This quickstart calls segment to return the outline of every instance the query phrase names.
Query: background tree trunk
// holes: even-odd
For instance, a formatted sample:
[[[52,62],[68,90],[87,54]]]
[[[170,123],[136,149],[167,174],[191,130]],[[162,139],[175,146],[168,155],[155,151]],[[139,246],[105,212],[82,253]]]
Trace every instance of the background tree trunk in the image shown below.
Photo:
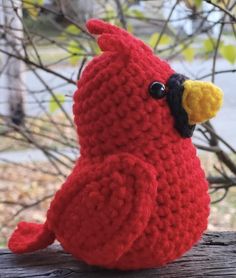
[[[10,56],[2,53],[2,59],[1,74],[4,81],[4,91],[5,99],[8,103],[8,111],[6,111],[7,117],[11,123],[18,125],[22,125],[24,122],[24,94],[25,88],[23,80],[24,63],[20,60]],[[23,35],[22,14],[22,10],[20,1],[0,0],[1,4],[1,8],[0,13],[1,23],[5,31],[2,35],[2,43],[5,51],[13,55],[20,56],[23,50]]]

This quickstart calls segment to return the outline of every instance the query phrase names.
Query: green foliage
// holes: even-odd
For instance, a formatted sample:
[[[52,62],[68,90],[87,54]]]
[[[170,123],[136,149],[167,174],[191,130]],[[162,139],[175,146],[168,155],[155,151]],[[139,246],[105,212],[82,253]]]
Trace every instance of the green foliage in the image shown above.
[[[132,25],[128,23],[127,26],[127,30],[129,33],[133,33],[133,26]]]
[[[132,9],[131,11],[130,9],[130,14],[139,19],[141,19],[145,18],[144,14],[142,14],[144,13],[137,9]]]
[[[97,43],[95,42],[92,47],[93,52],[97,55],[98,55],[102,52],[101,51]]]
[[[222,40],[219,44],[219,52],[224,59],[225,59],[232,64],[234,64],[236,61],[236,46],[230,44],[226,45],[225,45]],[[216,40],[212,39],[207,39],[203,41],[203,49],[206,54],[208,54],[215,51],[216,45]]]
[[[81,55],[85,54],[84,53],[84,52],[79,46],[78,42],[77,42],[73,40],[71,40],[68,45],[67,48],[68,52],[70,52],[72,56],[70,58],[70,60],[69,60],[72,65],[76,65],[81,58]]]
[[[60,108],[60,107],[56,100],[55,101],[55,97],[61,105],[62,104],[65,102],[65,95],[57,93],[58,94],[54,94],[54,97],[52,96],[49,102],[49,110],[52,114],[53,113]]]
[[[0,240],[0,248],[2,248],[6,247],[6,242],[2,240],[1,242]]]
[[[186,0],[184,1],[183,1],[188,8],[192,10],[199,9],[202,5],[203,0]]]
[[[72,24],[71,24],[67,26],[60,35],[59,38],[59,39],[63,41],[67,41],[68,40],[68,36],[69,38],[72,37],[77,37],[81,32],[81,31],[76,25]]]
[[[213,52],[214,49],[216,44],[215,40],[213,39],[207,38],[209,39],[204,40],[203,43],[203,48],[206,53],[210,53]]]
[[[27,0],[27,2],[23,2],[23,8],[27,10],[28,14],[30,15],[32,19],[36,20],[39,12],[39,7],[38,9],[37,4],[38,6],[42,6],[44,4],[44,0]]]
[[[194,60],[195,53],[195,49],[191,47],[189,47],[185,48],[182,52],[182,56],[183,55],[186,61],[191,62]]]
[[[126,8],[124,12],[126,16],[129,16],[137,18],[137,19],[141,19],[145,18],[144,13],[137,9],[127,8]]]
[[[196,8],[200,8],[202,6],[202,2],[204,1],[201,0],[194,0],[194,6],[195,4]]]
[[[219,49],[219,51],[223,58],[224,58],[229,62],[232,64],[234,64],[236,61],[236,46],[234,45],[229,45],[231,44],[226,45],[222,44]]]
[[[154,48],[156,43],[159,39],[160,34],[156,32],[152,34],[149,40],[149,42],[148,42],[151,47]],[[161,37],[160,42],[159,40],[159,45],[166,45],[170,43],[171,43],[172,40],[171,37],[165,34],[164,33]]]
[[[65,30],[65,32],[69,34],[70,35],[79,35],[81,31],[78,27],[73,24],[70,24]]]
[[[110,23],[115,24],[116,22],[116,20],[115,20],[117,16],[116,17],[116,12],[111,5],[107,4],[105,8],[105,18],[109,20]]]

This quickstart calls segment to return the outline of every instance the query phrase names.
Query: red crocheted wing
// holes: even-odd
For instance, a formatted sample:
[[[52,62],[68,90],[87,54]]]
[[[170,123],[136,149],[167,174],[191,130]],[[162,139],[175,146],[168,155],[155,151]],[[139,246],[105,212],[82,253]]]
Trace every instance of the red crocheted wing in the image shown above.
[[[95,35],[99,35],[97,42],[102,51],[116,51],[126,54],[124,53],[128,53],[133,49],[138,49],[141,51],[148,53],[152,53],[152,50],[140,40],[132,36],[126,31],[116,26],[110,24],[98,19],[91,19],[87,22],[86,26],[90,33]]]
[[[107,266],[115,262],[126,252],[130,249],[133,243],[143,232],[148,223],[151,214],[155,204],[157,185],[155,171],[150,169],[151,167],[137,158],[129,154],[121,154],[108,157],[103,162],[87,166],[83,169],[79,168],[79,174],[76,168],[63,187],[56,195],[48,212],[48,222],[65,250],[69,250],[75,257],[82,259],[88,263],[96,265]]]

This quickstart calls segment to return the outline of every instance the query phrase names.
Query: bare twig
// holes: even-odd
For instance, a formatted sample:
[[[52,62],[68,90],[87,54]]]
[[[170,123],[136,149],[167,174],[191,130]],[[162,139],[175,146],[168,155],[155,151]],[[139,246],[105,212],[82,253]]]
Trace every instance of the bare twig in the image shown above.
[[[226,8],[222,7],[222,6],[217,4],[217,3],[210,0],[203,0],[206,2],[210,4],[215,7],[216,7],[220,10],[225,14],[229,16],[235,23],[236,21],[236,17]]]

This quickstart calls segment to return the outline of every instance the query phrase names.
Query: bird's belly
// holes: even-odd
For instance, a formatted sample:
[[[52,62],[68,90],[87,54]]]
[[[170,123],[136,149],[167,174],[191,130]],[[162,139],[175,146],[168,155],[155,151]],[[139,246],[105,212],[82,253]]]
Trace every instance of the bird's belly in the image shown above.
[[[207,222],[209,214],[209,205],[210,199],[208,193],[208,185],[203,175],[199,176],[195,175],[195,184],[191,178],[189,181],[185,179],[185,183],[180,186],[175,185],[166,190],[159,188],[156,205],[151,217],[149,223],[141,237],[138,238],[134,243],[132,247],[114,266],[121,269],[127,269],[148,268],[163,265],[179,257],[193,246],[200,238],[202,234],[207,227]]]

